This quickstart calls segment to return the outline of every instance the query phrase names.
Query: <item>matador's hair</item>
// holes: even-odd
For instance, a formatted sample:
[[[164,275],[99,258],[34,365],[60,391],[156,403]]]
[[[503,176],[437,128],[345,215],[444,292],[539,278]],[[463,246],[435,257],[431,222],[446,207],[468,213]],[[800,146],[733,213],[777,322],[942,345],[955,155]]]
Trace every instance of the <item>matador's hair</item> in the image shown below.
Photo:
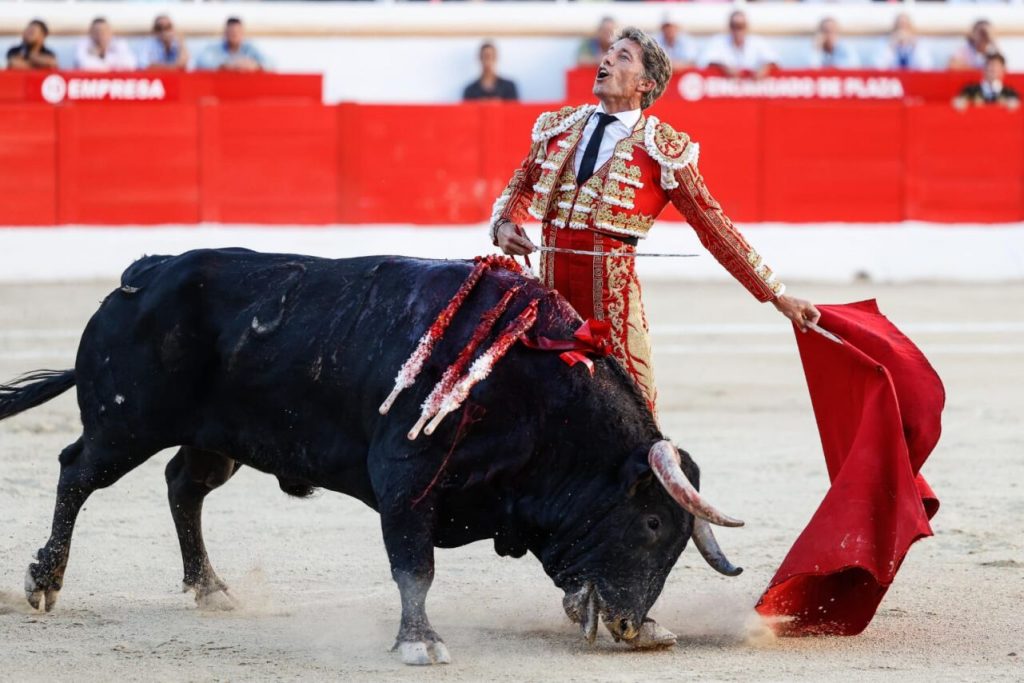
[[[672,66],[669,58],[661,46],[647,33],[635,27],[626,27],[620,33],[618,38],[631,40],[639,45],[643,54],[644,77],[653,81],[656,85],[651,91],[644,93],[641,102],[641,108],[645,109],[651,106],[663,93],[672,74]]]

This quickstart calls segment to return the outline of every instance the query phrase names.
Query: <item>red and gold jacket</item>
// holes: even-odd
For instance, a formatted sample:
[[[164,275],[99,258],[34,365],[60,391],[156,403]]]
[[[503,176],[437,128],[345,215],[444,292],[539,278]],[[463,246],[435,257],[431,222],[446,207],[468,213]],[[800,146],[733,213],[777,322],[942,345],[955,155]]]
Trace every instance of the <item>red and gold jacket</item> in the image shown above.
[[[740,234],[707,189],[697,167],[699,145],[653,116],[641,116],[632,133],[617,144],[611,159],[582,186],[576,185],[573,160],[584,128],[596,106],[585,105],[542,114],[533,127],[531,151],[494,204],[491,220],[491,238],[494,243],[497,224],[503,219],[522,225],[531,217],[557,229],[590,230],[616,237],[645,238],[659,214],[670,201],[694,228],[703,246],[761,302],[781,296],[785,287]]]

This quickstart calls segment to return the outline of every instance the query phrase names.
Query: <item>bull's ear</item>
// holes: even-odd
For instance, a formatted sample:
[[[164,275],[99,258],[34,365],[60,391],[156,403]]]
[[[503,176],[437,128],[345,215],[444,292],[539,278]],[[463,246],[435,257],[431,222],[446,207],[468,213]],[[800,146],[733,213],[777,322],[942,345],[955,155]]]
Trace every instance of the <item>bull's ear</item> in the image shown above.
[[[646,457],[632,457],[622,467],[620,471],[620,481],[629,498],[634,496],[640,487],[650,482],[653,478],[653,473],[647,460]]]

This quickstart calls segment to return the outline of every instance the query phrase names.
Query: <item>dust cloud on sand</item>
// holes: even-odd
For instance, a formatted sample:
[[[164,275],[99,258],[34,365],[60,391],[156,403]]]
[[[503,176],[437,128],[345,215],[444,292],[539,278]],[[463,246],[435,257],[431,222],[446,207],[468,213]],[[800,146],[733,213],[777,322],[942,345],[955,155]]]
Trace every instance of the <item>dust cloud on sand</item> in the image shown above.
[[[716,532],[725,552],[746,571],[734,580],[715,574],[691,547],[681,557],[651,615],[681,636],[677,649],[639,654],[614,643],[604,630],[589,648],[561,611],[561,596],[533,558],[499,559],[487,543],[437,552],[437,576],[428,600],[428,614],[452,651],[453,665],[411,673],[390,651],[399,620],[398,594],[390,578],[377,515],[352,499],[326,492],[304,501],[285,497],[272,478],[245,469],[205,502],[205,533],[213,564],[230,586],[236,610],[200,610],[180,588],[180,558],[167,503],[162,469],[172,453],[160,453],[113,487],[92,495],[79,518],[64,590],[53,614],[31,611],[20,592],[26,567],[49,533],[60,450],[79,435],[73,394],[0,424],[0,679],[13,681],[208,680],[602,680],[901,681],[1021,680],[1024,676],[1024,496],[1024,401],[1024,342],[1006,330],[1024,329],[1024,286],[792,286],[800,295],[822,303],[878,297],[883,311],[918,342],[946,382],[949,398],[943,438],[924,470],[943,504],[933,524],[936,536],[914,546],[872,625],[858,638],[776,639],[753,614],[752,606],[827,489],[826,474],[795,343],[773,309],[753,303],[738,286],[654,283],[644,288],[653,332],[663,427],[668,435],[692,453],[702,470],[702,489],[718,507],[747,521],[747,527]],[[0,285],[0,379],[40,367],[69,368],[80,329],[114,282],[53,285]]]

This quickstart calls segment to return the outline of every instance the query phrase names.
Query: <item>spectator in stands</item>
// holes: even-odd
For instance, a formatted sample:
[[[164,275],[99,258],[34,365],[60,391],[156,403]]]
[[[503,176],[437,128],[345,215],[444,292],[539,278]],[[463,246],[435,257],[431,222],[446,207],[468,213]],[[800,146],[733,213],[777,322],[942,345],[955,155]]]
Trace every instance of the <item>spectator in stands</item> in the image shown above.
[[[197,69],[214,70],[223,70],[241,72],[253,72],[267,69],[267,63],[264,57],[252,43],[245,40],[243,23],[238,17],[232,17],[226,20],[223,41],[209,46],[200,54],[196,65]]]
[[[6,54],[7,64],[8,69],[52,69],[57,68],[57,60],[55,54],[45,46],[45,40],[48,35],[48,27],[42,20],[32,19],[23,31],[21,43],[9,49]]]
[[[671,14],[666,14],[662,22],[661,32],[656,40],[667,54],[675,71],[688,69],[694,67],[697,57],[697,51],[693,40],[685,33],[681,31],[678,23]]]
[[[961,109],[971,106],[980,106],[996,104],[1016,109],[1020,104],[1020,95],[1013,89],[1003,83],[1006,69],[1005,64],[1005,58],[1000,53],[994,53],[987,56],[985,64],[982,82],[966,85],[953,102],[954,106]]]
[[[748,35],[748,22],[745,12],[737,10],[729,14],[728,33],[715,36],[710,40],[701,59],[701,65],[721,69],[727,76],[734,77],[750,74],[757,78],[763,77],[778,65],[778,57],[772,48],[762,37]]]
[[[984,69],[989,55],[999,52],[993,36],[991,22],[984,19],[975,22],[964,43],[954,53],[950,59],[948,66],[950,70],[977,70]]]
[[[463,100],[493,100],[518,101],[518,94],[516,85],[513,81],[499,77],[497,70],[497,48],[491,41],[485,41],[479,48],[479,58],[481,66],[481,74],[479,78],[465,87],[463,94]]]
[[[582,66],[597,66],[614,41],[617,31],[616,21],[611,17],[606,16],[601,19],[594,37],[584,40],[578,51],[578,64]]]
[[[927,70],[932,68],[932,58],[928,51],[920,44],[916,36],[910,17],[904,13],[900,13],[895,19],[893,29],[888,40],[879,50],[875,58],[875,64],[876,68],[888,70]]]
[[[169,16],[165,14],[160,14],[154,20],[151,37],[143,46],[140,56],[140,68],[147,69],[162,69],[183,70],[187,68],[189,60],[189,55],[186,45],[179,35],[175,33],[173,24]]]
[[[828,17],[821,20],[814,38],[814,43],[809,60],[809,67],[817,69],[855,69],[859,67],[859,60],[855,51],[849,47],[846,43],[839,41],[839,30],[837,21],[833,18]]]
[[[75,54],[75,67],[80,70],[101,72],[118,71],[128,71],[136,69],[136,60],[134,54],[125,41],[114,37],[110,24],[102,17],[97,17],[91,22],[88,35],[80,41]]]

